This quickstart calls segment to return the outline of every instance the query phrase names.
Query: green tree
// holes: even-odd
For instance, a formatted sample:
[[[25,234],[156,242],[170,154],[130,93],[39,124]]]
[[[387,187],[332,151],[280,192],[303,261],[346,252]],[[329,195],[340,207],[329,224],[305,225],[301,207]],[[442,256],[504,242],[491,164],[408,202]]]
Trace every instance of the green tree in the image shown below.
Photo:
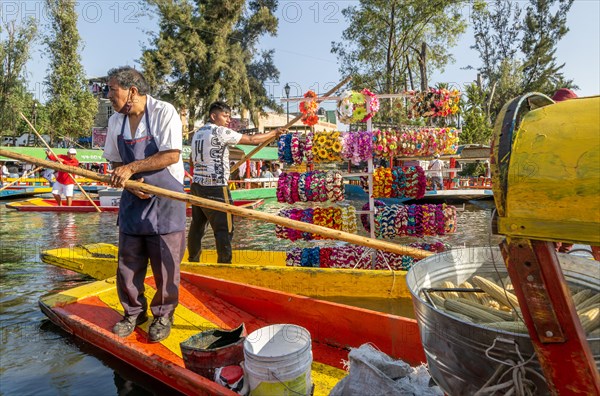
[[[80,38],[77,28],[77,17],[74,0],[46,0],[50,20],[49,33],[45,40],[47,45],[50,59],[49,73],[46,79],[47,92],[49,97],[47,104],[48,114],[51,121],[48,131],[51,137],[62,136],[73,138],[84,136],[89,136],[98,108],[98,102],[87,88],[87,84],[79,53],[80,47]]]
[[[572,5],[574,0],[529,0],[523,27],[524,34],[521,47],[524,57],[523,72],[524,76],[523,87],[526,92],[536,91],[551,94],[558,88],[573,86],[573,80],[566,80],[561,70],[565,63],[558,65],[556,59],[556,46],[569,30],[566,24],[567,20],[567,15]]]
[[[6,36],[0,43],[0,133],[9,136],[20,135],[27,127],[20,121],[19,112],[23,112],[26,116],[30,115],[33,108],[33,95],[27,91],[25,77],[25,66],[30,57],[30,47],[36,36],[37,28],[33,19],[29,19],[21,27],[13,21],[0,26],[0,35]]]
[[[551,95],[558,87],[575,87],[572,80],[567,79],[560,71],[565,64],[557,65],[555,56],[557,43],[567,33],[566,16],[574,0],[559,0],[557,5],[557,0],[530,0],[525,10],[525,17],[521,16],[523,11],[516,2],[509,0],[495,0],[487,6],[481,5],[474,7],[472,20],[475,37],[474,49],[478,51],[482,66],[478,69],[483,79],[480,85],[485,93],[487,102],[486,111],[492,126],[503,105],[513,98],[527,92],[537,91]]]
[[[450,51],[466,28],[466,23],[460,11],[461,1],[449,0],[424,1],[419,0],[360,0],[359,5],[346,8],[342,12],[349,25],[343,33],[341,42],[332,42],[332,52],[336,54],[340,63],[340,74],[353,76],[352,86],[358,89],[367,87],[381,93],[396,93],[419,86],[422,90],[428,87],[428,77],[433,70],[440,69],[453,60]],[[390,109],[382,108],[380,117],[388,117]]]
[[[479,54],[482,65],[478,70],[481,77],[477,83],[481,90],[484,97],[485,106],[483,108],[490,125],[494,123],[497,115],[506,102],[523,92],[522,81],[522,62],[519,58],[519,43],[522,36],[521,9],[517,3],[510,0],[495,0],[488,6],[481,4],[473,7],[472,22],[475,38],[475,43],[473,47]]]
[[[242,0],[186,0],[175,2],[168,0],[149,0],[150,6],[159,19],[160,32],[152,39],[152,48],[145,48],[141,62],[146,76],[154,92],[189,114],[189,127],[193,126],[194,121],[206,114],[210,103],[216,100],[225,100],[233,107],[241,111],[248,110],[256,124],[258,113],[266,107],[280,109],[269,96],[263,84],[266,80],[278,78],[279,74],[273,63],[273,51],[267,51],[257,54],[256,47],[259,39],[265,34],[276,35],[278,22],[274,14],[278,3],[273,0],[253,0],[247,3]]]
[[[472,83],[466,86],[465,94],[468,100],[461,102],[461,112],[463,119],[462,131],[460,137],[460,144],[489,144],[492,132],[491,123],[488,115],[487,108],[488,104],[486,98],[486,93],[480,83]]]

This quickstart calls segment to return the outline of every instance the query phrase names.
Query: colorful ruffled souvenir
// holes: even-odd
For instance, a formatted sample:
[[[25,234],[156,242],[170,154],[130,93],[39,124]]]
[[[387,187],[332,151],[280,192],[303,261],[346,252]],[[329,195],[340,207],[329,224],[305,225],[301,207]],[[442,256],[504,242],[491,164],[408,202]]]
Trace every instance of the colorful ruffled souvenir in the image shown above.
[[[371,250],[362,246],[348,245],[344,246],[307,248],[303,249],[295,248],[289,249],[286,254],[286,264],[289,266],[299,266],[328,268],[349,269],[358,268],[356,269],[399,270],[408,270],[413,264],[420,260],[404,255],[380,251],[376,251],[374,263],[372,259]],[[416,243],[412,243],[408,246],[437,253],[439,253],[447,250],[451,247],[441,242],[420,242]]]
[[[398,236],[405,236],[421,237],[425,235],[434,236],[456,232],[456,212],[454,207],[445,204],[411,205],[393,205],[387,206],[380,201],[375,201],[378,208],[374,218],[375,228],[375,235],[387,238],[392,238]],[[366,231],[370,229],[367,215],[361,215],[361,220]],[[363,207],[363,210],[367,210],[368,204]]]
[[[379,102],[376,95],[367,89],[365,87],[361,92],[348,90],[343,92],[337,106],[337,111],[338,121],[347,124],[359,122],[366,122],[378,112],[379,108]]]
[[[304,94],[304,98],[310,99],[309,100],[300,102],[299,109],[303,115],[301,120],[303,124],[310,126],[317,124],[319,120],[316,113],[318,109],[318,105],[316,101],[317,96],[315,92],[310,90]]]
[[[409,117],[415,118],[424,117],[446,117],[452,115],[457,114],[459,110],[459,105],[461,93],[457,90],[439,89],[430,88],[429,91],[423,92],[409,92],[411,104],[409,111]]]
[[[367,161],[373,157],[373,136],[372,132],[366,131],[358,131],[356,132],[347,132],[342,134],[342,159],[349,161],[354,165],[358,165],[362,162]]]

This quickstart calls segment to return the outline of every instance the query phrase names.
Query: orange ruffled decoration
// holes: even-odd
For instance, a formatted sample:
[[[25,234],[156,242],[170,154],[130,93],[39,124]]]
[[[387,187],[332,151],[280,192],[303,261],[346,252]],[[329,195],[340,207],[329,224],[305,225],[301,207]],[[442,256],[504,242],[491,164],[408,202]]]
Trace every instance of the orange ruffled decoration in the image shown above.
[[[304,94],[304,98],[309,98],[313,100],[305,101],[301,102],[299,106],[299,110],[303,115],[301,121],[306,125],[311,126],[317,124],[319,120],[316,114],[318,109],[318,105],[315,99],[317,96],[315,92],[310,90]]]

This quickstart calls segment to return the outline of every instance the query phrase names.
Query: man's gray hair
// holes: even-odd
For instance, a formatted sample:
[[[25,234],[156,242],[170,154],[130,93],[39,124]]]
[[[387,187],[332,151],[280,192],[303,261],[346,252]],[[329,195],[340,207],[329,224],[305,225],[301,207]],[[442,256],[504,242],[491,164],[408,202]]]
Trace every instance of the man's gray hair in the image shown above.
[[[114,68],[108,71],[108,80],[114,79],[120,87],[124,89],[128,89],[135,86],[141,95],[146,95],[149,91],[149,86],[144,77],[142,73],[129,66],[124,66],[122,67]]]

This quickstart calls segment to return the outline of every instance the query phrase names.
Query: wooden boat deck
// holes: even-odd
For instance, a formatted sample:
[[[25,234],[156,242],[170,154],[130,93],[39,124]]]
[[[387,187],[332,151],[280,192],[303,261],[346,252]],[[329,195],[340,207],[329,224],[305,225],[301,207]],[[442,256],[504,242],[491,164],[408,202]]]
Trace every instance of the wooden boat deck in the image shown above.
[[[312,379],[315,384],[315,395],[326,395],[345,374],[342,361],[347,359],[348,348],[370,342],[386,353],[414,365],[425,361],[416,321],[401,317],[333,303],[183,272],[181,276],[180,303],[176,310],[171,335],[161,343],[151,344],[146,341],[149,321],[137,328],[130,337],[120,338],[111,333],[112,326],[120,319],[122,309],[117,296],[113,278],[88,284],[40,299],[40,307],[52,321],[74,335],[108,352],[185,394],[234,394],[185,368],[179,343],[199,332],[214,328],[232,329],[245,322],[248,333],[270,324],[291,323],[307,328],[311,334],[313,343]],[[155,291],[154,279],[150,277],[146,281],[146,296],[150,301]]]
[[[288,267],[285,262],[286,254],[282,251],[233,250],[233,264],[217,264],[217,251],[205,249],[202,253],[199,263],[190,263],[187,259],[187,252],[180,270],[253,285],[320,298],[329,297],[410,298],[410,293],[406,284],[406,271],[345,269],[300,267]],[[46,263],[88,275],[98,279],[105,279],[113,276],[116,272],[118,249],[115,245],[103,243],[48,250],[41,253],[41,259]]]

